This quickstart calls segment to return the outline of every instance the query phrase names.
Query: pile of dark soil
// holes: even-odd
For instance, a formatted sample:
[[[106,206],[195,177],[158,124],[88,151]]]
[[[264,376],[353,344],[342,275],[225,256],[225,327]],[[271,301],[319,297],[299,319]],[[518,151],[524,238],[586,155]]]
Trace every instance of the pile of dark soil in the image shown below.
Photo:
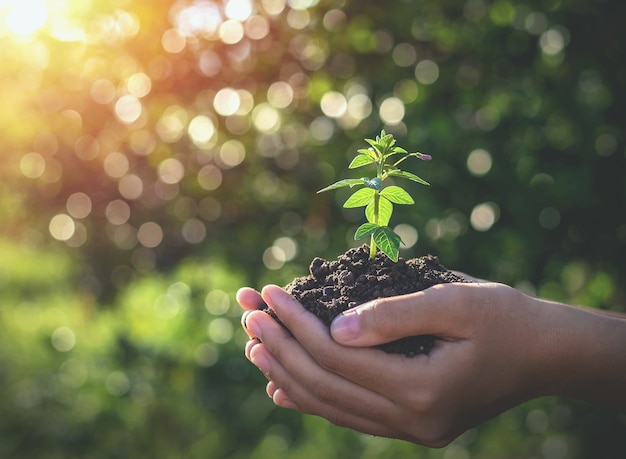
[[[436,284],[469,281],[453,273],[441,265],[437,257],[430,255],[407,260],[401,258],[395,263],[379,251],[374,260],[369,258],[369,246],[363,246],[349,250],[334,261],[329,261],[315,257],[310,266],[310,275],[295,279],[284,288],[307,309],[319,317],[322,322],[329,326],[335,317],[346,310],[374,299],[406,294],[424,290]],[[429,335],[419,335],[405,338],[378,346],[387,353],[396,353],[408,355],[428,354],[433,346],[434,337]]]

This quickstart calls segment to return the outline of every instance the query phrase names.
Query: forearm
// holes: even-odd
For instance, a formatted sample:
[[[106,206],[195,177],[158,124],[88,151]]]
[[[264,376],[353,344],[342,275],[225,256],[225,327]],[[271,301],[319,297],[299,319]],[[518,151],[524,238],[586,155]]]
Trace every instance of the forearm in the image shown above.
[[[552,324],[543,340],[546,346],[544,353],[544,363],[548,377],[546,388],[547,395],[558,395],[604,405],[626,412],[626,320],[623,316],[600,313],[597,311],[539,300],[550,313]]]

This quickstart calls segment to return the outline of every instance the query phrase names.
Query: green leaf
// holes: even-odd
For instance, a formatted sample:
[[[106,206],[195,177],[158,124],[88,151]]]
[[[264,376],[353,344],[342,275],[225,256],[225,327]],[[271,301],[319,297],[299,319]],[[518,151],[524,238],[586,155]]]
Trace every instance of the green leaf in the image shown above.
[[[356,231],[354,237],[355,240],[358,240],[364,237],[371,235],[378,227],[379,226],[373,223],[363,223]]]
[[[386,226],[377,228],[373,233],[373,237],[374,241],[380,250],[388,256],[392,261],[397,262],[399,254],[399,248],[402,241],[399,235],[398,235],[392,230]]]
[[[372,201],[373,201],[376,190],[369,188],[362,188],[351,195],[346,201],[343,206],[345,208],[353,208],[360,207],[368,205]]]
[[[316,192],[319,193],[348,186],[352,187],[356,185],[361,185],[365,184],[365,180],[361,179],[345,179],[337,182]]]
[[[403,171],[399,169],[394,169],[396,170],[391,170],[386,173],[390,176],[394,176],[408,179],[421,184],[425,185],[429,185],[430,184],[416,175],[406,171]]]
[[[381,196],[396,204],[403,204],[408,205],[416,203],[413,199],[405,190],[398,186],[388,186],[381,191]]]
[[[365,139],[365,141],[371,145],[375,154],[377,158],[382,156],[382,154],[380,150],[380,146],[379,143],[371,139]]]
[[[379,199],[378,225],[385,226],[389,224],[390,219],[393,212],[393,204],[386,199]],[[368,221],[372,223],[376,223],[375,217],[374,200],[368,204],[365,210],[365,214]]]
[[[361,154],[369,157],[375,160],[377,159],[376,152],[371,148],[364,149],[366,148],[362,149],[358,149],[357,152]]]
[[[352,161],[348,167],[350,168],[348,169],[353,169],[367,165],[371,164],[371,163],[375,162],[375,159],[369,156],[361,154],[358,154]]]

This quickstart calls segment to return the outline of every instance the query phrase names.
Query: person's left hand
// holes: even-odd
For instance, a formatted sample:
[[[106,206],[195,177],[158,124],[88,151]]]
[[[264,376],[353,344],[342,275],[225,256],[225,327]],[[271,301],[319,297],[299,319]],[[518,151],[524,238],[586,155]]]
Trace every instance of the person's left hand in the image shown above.
[[[476,390],[476,384],[465,381],[464,373],[469,373],[465,356],[473,350],[472,342],[463,339],[441,340],[429,355],[407,356],[387,353],[375,348],[362,348],[342,346],[332,339],[328,327],[283,290],[273,285],[263,288],[262,294],[248,288],[240,289],[237,299],[245,311],[242,317],[242,323],[251,340],[247,343],[245,352],[248,359],[262,371],[268,379],[267,392],[276,405],[323,417],[334,424],[374,435],[401,439],[432,447],[443,447],[466,430],[505,408],[492,405],[488,414],[473,405],[483,403],[484,389]],[[283,327],[268,314],[257,309],[265,303],[270,305],[287,328]],[[464,389],[456,392],[459,385]]]

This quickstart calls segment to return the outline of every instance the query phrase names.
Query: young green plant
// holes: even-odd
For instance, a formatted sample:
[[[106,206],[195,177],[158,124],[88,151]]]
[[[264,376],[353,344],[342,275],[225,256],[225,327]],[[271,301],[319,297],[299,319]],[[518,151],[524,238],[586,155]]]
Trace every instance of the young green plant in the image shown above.
[[[367,222],[358,227],[354,236],[356,240],[370,236],[370,258],[375,258],[377,249],[385,253],[394,263],[398,260],[401,237],[388,226],[393,210],[393,204],[409,205],[414,204],[413,198],[400,186],[394,185],[383,187],[383,183],[387,178],[394,177],[407,179],[425,185],[430,184],[414,174],[400,169],[399,165],[408,158],[413,157],[423,160],[430,160],[431,156],[417,152],[409,153],[402,148],[395,145],[396,141],[392,134],[387,134],[383,129],[375,140],[364,139],[371,147],[358,150],[358,154],[349,165],[350,170],[366,166],[375,166],[377,174],[373,177],[363,177],[356,179],[344,179],[318,191],[318,193],[340,188],[360,186],[361,188],[350,195],[342,207],[351,208],[365,207],[365,214]]]

